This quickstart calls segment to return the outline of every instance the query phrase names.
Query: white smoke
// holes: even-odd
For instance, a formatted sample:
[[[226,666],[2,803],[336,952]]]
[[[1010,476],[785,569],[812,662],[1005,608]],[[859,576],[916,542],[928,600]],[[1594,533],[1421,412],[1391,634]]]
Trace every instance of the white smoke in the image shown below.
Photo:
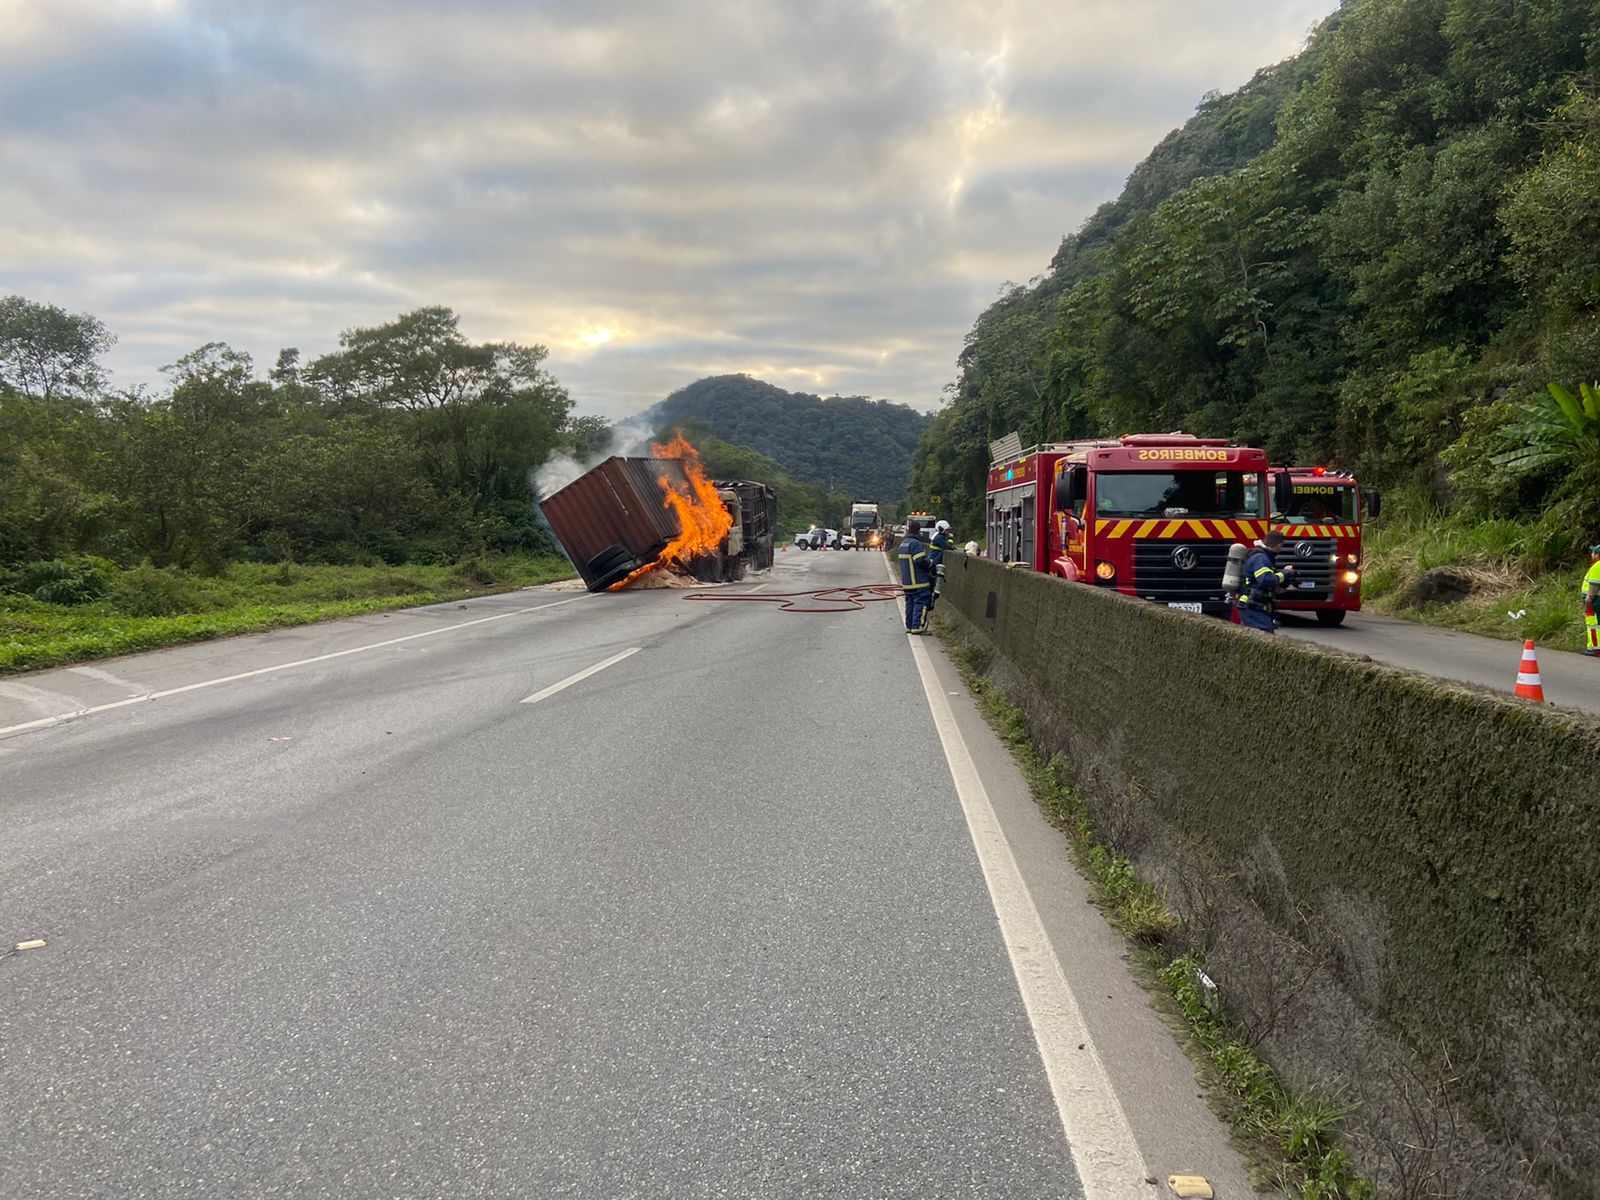
[[[647,457],[656,432],[653,422],[641,414],[612,427],[609,447],[588,457],[585,462],[568,455],[557,455],[541,466],[529,471],[529,482],[536,500],[543,500],[610,456]]]
[[[646,415],[640,414],[612,427],[611,447],[606,454],[630,457],[648,457],[657,432],[655,425]]]
[[[530,486],[536,500],[541,500],[575,480],[589,468],[568,455],[557,455],[538,468],[530,468],[528,473]]]

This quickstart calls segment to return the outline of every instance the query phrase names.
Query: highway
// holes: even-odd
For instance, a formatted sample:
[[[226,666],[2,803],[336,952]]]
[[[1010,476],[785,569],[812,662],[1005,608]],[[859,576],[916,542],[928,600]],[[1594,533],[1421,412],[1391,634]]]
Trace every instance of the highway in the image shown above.
[[[1223,1197],[1247,1194],[1242,1165],[1080,881],[935,642],[905,637],[894,604],[813,617],[758,603],[695,602],[670,589],[598,597],[562,585],[0,679],[0,947],[44,941],[0,957],[0,1127],[8,1131],[3,1197],[1040,1197],[1151,1197],[1170,1172],[1204,1173]],[[765,592],[883,581],[879,555],[785,553]]]
[[[1416,624],[1370,612],[1352,613],[1341,627],[1328,628],[1318,625],[1313,618],[1290,613],[1281,617],[1280,635],[1369,657],[1374,661],[1508,695],[1513,693],[1523,650],[1520,643]],[[1546,700],[1558,707],[1600,714],[1600,661],[1576,653],[1539,648],[1536,653]]]

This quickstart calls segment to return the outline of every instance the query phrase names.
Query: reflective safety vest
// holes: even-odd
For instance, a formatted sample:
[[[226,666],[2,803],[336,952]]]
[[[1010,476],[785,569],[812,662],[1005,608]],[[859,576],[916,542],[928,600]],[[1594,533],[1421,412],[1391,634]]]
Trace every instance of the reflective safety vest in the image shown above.
[[[1247,590],[1241,601],[1249,606],[1269,611],[1273,609],[1276,589],[1285,582],[1286,575],[1276,567],[1274,556],[1264,548],[1258,546],[1246,560],[1243,571]]]
[[[942,563],[945,551],[951,544],[949,534],[944,531],[936,531],[931,537],[928,543],[928,558],[930,565],[930,573],[934,573]]]
[[[1580,594],[1587,601],[1592,601],[1592,598],[1600,597],[1600,561],[1591,564],[1580,587]]]
[[[917,538],[909,536],[900,545],[897,552],[902,586],[904,590],[911,591],[928,588],[931,574],[927,553],[922,543]]]

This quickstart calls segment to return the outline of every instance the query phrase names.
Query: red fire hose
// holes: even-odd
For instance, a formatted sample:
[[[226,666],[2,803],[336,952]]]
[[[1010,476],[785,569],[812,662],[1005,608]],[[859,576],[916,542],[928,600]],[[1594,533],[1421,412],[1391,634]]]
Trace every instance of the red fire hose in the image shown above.
[[[870,602],[898,599],[904,592],[899,585],[877,584],[823,589],[814,591],[787,593],[721,593],[695,592],[686,594],[682,599],[697,601],[777,602],[780,611],[794,613],[834,613],[862,609]],[[802,607],[795,602],[810,599],[829,607]]]

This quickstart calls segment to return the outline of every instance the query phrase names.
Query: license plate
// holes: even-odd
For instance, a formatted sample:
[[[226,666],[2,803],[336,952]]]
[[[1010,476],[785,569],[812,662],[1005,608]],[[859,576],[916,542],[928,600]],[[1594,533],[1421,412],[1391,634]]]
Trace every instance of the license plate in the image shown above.
[[[1304,589],[1314,590],[1317,585],[1315,581],[1303,581],[1298,584],[1299,588]]]
[[[1201,603],[1197,602],[1170,602],[1166,605],[1171,609],[1187,612],[1196,613],[1203,613],[1203,607]]]

